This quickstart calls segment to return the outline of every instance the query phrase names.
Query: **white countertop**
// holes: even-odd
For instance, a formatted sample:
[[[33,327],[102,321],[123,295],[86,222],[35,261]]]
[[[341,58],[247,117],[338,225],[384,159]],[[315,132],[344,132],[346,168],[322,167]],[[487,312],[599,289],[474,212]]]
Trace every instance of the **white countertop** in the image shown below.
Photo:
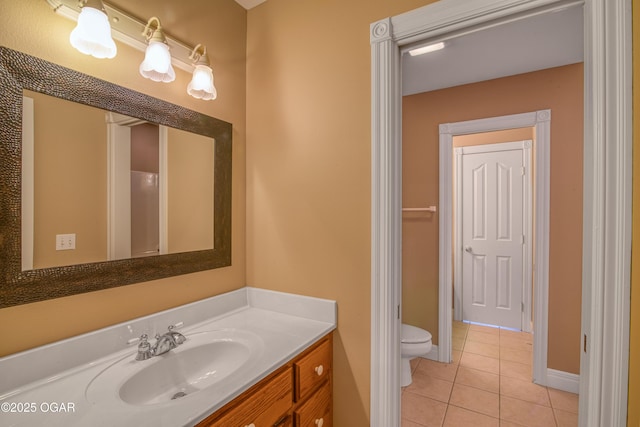
[[[162,426],[192,426],[229,402],[328,333],[336,327],[336,302],[246,287],[239,290],[131,321],[0,359],[0,425],[7,426]],[[126,343],[146,332],[151,337],[158,331],[165,331],[167,326],[179,322],[185,323],[179,331],[187,336],[198,332],[224,330],[237,330],[260,336],[263,344],[260,357],[234,374],[232,380],[221,382],[179,399],[153,405],[132,405],[115,398],[93,403],[87,398],[87,387],[102,371],[116,362],[129,357],[134,360],[137,350],[137,343]]]

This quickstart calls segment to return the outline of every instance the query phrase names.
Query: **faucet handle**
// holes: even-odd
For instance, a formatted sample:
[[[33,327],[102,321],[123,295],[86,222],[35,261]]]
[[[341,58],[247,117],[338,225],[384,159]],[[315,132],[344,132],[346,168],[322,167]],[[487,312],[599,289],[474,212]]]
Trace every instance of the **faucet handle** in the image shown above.
[[[138,347],[138,352],[136,356],[135,360],[146,360],[152,357],[151,351],[151,347],[148,341],[148,334],[144,334],[140,337],[140,341]]]

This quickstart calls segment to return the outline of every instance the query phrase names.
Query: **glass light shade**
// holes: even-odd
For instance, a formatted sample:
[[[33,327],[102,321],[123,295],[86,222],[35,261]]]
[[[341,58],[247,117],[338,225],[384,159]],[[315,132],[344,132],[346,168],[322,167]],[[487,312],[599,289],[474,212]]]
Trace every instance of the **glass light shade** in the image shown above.
[[[212,70],[209,66],[203,65],[196,65],[194,70],[192,79],[187,88],[187,93],[196,98],[206,100],[214,100],[217,96],[217,91],[214,85],[214,80]]]
[[[86,6],[81,9],[76,26],[70,35],[70,42],[72,46],[82,53],[90,55],[99,58],[114,58],[118,50],[111,36],[111,29],[107,15],[103,12],[92,7]]]
[[[169,47],[164,43],[152,40],[147,47],[144,60],[141,64],[139,70],[141,75],[154,81],[167,83],[175,80],[175,73],[171,63],[171,56],[169,52]]]

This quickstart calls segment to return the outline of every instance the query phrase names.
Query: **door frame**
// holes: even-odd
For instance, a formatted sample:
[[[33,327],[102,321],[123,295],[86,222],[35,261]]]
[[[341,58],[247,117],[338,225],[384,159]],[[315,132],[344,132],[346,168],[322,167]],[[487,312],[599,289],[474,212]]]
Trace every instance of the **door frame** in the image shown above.
[[[439,220],[439,346],[439,361],[451,361],[452,305],[453,298],[451,284],[455,277],[459,277],[459,271],[454,277],[451,254],[457,257],[458,253],[453,246],[453,169],[453,136],[527,127],[534,127],[535,136],[533,190],[529,198],[535,200],[533,206],[535,210],[536,226],[529,243],[535,247],[535,265],[524,270],[529,278],[534,277],[534,314],[533,371],[533,381],[538,384],[547,385],[548,311],[549,218],[550,192],[550,146],[551,110],[546,109],[532,112],[444,124],[440,124],[439,199],[441,214]],[[525,292],[525,319],[531,322],[531,303],[528,299],[531,294],[531,281]],[[526,226],[531,230],[531,218]],[[531,248],[527,259],[531,262]]]
[[[620,425],[626,424],[628,372],[631,228],[632,115],[631,66],[631,0],[466,0],[441,0],[416,10],[372,23],[370,30],[371,45],[372,117],[371,265],[371,360],[370,425],[376,427],[400,426],[400,344],[401,262],[401,168],[401,50],[409,44],[441,37],[454,31],[469,31],[501,22],[513,21],[545,11],[557,10],[573,4],[584,4],[585,89],[584,170],[582,329],[583,337],[581,359],[579,421],[581,426]]]
[[[108,111],[105,119],[107,127],[107,259],[111,260],[127,258],[131,258],[130,181],[130,161],[131,127],[148,122],[147,121]],[[168,254],[168,222],[167,215],[168,207],[167,185],[168,168],[167,155],[168,145],[168,134],[167,127],[159,124],[159,254]]]

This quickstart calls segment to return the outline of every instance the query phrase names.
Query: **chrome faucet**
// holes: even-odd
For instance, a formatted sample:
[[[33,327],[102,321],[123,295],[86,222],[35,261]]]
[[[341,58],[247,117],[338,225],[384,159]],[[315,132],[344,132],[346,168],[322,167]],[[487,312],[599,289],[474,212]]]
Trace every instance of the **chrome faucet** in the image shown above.
[[[158,334],[155,336],[156,340],[155,344],[151,348],[151,352],[152,356],[157,356],[166,353],[172,349],[177,347],[176,341],[171,334],[167,332],[161,336]]]
[[[180,345],[186,341],[186,337],[182,334],[174,330],[175,328],[173,325],[168,327],[168,332],[162,335],[157,334],[155,343],[152,347],[148,341],[148,334],[143,334],[140,338],[140,342],[138,346],[138,351],[135,360],[146,360],[152,357],[166,353]]]
[[[174,340],[176,345],[180,345],[184,343],[186,341],[186,337],[182,334],[174,330],[176,326],[172,325],[171,324],[168,328],[168,332],[164,335],[170,335]]]

